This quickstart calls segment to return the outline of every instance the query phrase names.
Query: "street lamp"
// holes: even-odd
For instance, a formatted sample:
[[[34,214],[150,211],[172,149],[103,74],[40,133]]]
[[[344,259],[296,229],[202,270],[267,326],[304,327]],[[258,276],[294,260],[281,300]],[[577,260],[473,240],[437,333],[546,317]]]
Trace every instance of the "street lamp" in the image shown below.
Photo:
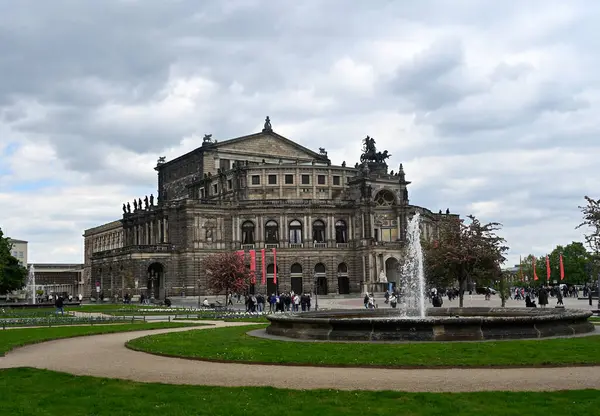
[[[315,297],[315,311],[318,310],[318,292],[319,288],[318,281],[318,276],[315,272],[314,279]]]
[[[153,301],[154,301],[154,292],[153,288],[154,286],[154,282],[157,278],[156,273],[155,271],[151,271],[148,278],[150,283],[150,300]]]

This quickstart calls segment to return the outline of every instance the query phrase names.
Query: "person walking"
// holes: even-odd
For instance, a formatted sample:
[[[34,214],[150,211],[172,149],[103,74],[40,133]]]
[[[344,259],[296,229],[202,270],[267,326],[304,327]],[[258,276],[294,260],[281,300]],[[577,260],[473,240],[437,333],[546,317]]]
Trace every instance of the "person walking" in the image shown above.
[[[60,315],[64,315],[64,303],[62,297],[63,296],[57,296],[56,299],[55,303],[56,311],[55,313],[58,314],[59,311],[62,314]]]

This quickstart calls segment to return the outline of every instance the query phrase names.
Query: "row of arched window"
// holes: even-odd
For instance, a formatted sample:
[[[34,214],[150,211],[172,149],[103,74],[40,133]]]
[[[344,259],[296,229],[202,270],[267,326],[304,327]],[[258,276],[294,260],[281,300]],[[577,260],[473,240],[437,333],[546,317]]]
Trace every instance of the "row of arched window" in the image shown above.
[[[275,220],[270,220],[265,223],[264,232],[264,240],[266,244],[278,244],[280,239],[279,225]],[[303,223],[296,219],[289,222],[288,231],[288,239],[290,244],[299,244],[303,242]],[[326,226],[324,222],[320,220],[315,220],[312,225],[312,230],[311,241],[318,243],[322,243],[326,242],[327,235]],[[255,224],[251,221],[246,221],[241,225],[242,237],[242,244],[255,244],[256,236],[256,229]],[[348,234],[346,221],[338,220],[335,224],[335,237],[336,243],[348,243]]]

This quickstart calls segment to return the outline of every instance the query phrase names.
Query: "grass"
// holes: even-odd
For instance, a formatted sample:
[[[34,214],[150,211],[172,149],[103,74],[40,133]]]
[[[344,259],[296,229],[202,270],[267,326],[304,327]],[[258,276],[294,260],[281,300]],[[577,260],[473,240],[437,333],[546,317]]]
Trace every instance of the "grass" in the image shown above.
[[[129,341],[127,345],[133,349],[154,353],[192,358],[213,360],[310,365],[410,367],[473,367],[599,364],[600,336],[591,336],[562,339],[485,342],[384,344],[362,343],[295,342],[270,340],[249,336],[245,332],[266,327],[261,325],[225,328],[147,336]]]
[[[135,323],[133,324],[121,324],[105,325],[83,326],[57,327],[49,328],[33,328],[2,330],[0,332],[0,356],[2,356],[12,349],[18,347],[25,345],[57,339],[81,336],[122,332],[169,328],[175,328],[195,325],[187,323]]]
[[[161,414],[173,416],[192,415],[243,415],[283,413],[287,416],[374,415],[439,416],[443,415],[464,416],[514,416],[526,414],[530,416],[545,416],[556,414],[594,415],[600,406],[600,395],[597,390],[516,393],[510,392],[448,393],[418,393],[323,390],[291,390],[268,387],[218,387],[165,385],[70,375],[44,370],[20,368],[0,370],[0,391],[7,400],[0,400],[0,414],[15,415],[75,415],[116,416],[152,414]]]

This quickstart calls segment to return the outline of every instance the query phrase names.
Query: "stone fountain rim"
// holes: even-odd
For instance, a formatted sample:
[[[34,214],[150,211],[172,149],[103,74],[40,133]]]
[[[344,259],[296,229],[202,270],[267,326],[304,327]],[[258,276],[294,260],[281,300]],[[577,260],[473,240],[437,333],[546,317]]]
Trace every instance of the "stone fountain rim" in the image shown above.
[[[576,309],[553,309],[537,308],[526,309],[523,315],[524,308],[431,308],[437,311],[457,312],[457,316],[427,316],[423,318],[419,317],[394,316],[392,311],[388,309],[382,310],[345,310],[341,309],[277,315],[267,315],[268,321],[314,324],[321,324],[326,323],[337,324],[391,322],[416,324],[420,323],[427,324],[443,324],[488,323],[531,322],[548,322],[569,319],[587,319],[593,315],[591,311]],[[500,316],[478,315],[462,316],[458,313],[465,310],[485,313],[502,312]],[[359,317],[337,317],[331,314],[340,313],[367,315]],[[510,315],[511,311],[520,313],[518,315]],[[318,314],[323,316],[313,316]]]

